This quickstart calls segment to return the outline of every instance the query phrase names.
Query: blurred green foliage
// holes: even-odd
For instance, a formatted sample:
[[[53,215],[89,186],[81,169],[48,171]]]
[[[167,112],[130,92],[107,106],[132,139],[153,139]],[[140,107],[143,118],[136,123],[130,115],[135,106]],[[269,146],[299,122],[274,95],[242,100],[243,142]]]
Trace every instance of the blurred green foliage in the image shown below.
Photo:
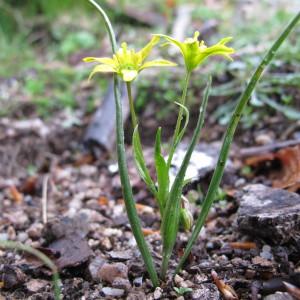
[[[81,52],[99,50],[105,33],[99,18],[87,1],[62,0],[0,0],[0,79],[15,77],[23,83],[23,93],[36,107],[37,112],[40,116],[47,117],[57,110],[66,108],[75,110],[78,106],[78,92],[75,87],[80,85],[86,78],[88,69],[69,66],[69,59]],[[237,9],[238,2],[227,0],[208,7],[203,1],[189,0],[191,1],[177,0],[172,1],[120,0],[114,7],[105,0],[97,0],[108,11],[111,18],[120,25],[117,29],[138,45],[145,43],[145,33],[168,30],[159,24],[157,28],[144,28],[142,35],[138,24],[124,23],[123,13],[130,8],[139,11],[151,11],[171,19],[167,22],[171,25],[174,18],[173,8],[168,3],[176,5],[195,4],[191,17],[193,25],[187,28],[186,36],[195,30],[199,30],[213,19],[217,26],[207,41],[209,45],[218,40],[220,36],[231,35],[235,38],[232,44],[238,55],[232,64],[218,59],[213,63],[204,65],[205,71],[214,75],[218,83],[211,92],[217,97],[226,97],[227,101],[216,109],[212,117],[221,124],[226,124],[233,106],[240,92],[244,88],[243,84],[257,64],[265,50],[292,16],[293,12],[286,9],[290,5],[282,5],[277,9],[270,8],[268,1],[263,0],[256,4],[261,8],[247,15]],[[287,118],[294,120],[299,118],[299,112],[295,109],[296,101],[290,91],[300,86],[300,39],[296,37],[300,32],[299,27],[279,52],[263,81],[257,89],[246,111],[243,121],[244,127],[252,127],[265,113],[281,111]],[[162,71],[155,81],[142,76],[138,82],[138,98],[136,104],[138,110],[143,110],[150,101],[155,100],[161,108],[155,114],[160,121],[178,109],[173,103],[180,95],[180,75]],[[195,75],[193,88],[189,96],[189,106],[198,101],[199,90],[203,87],[206,79],[200,69]],[[90,114],[99,103],[92,93],[86,96],[85,111]],[[9,109],[2,103],[0,97],[1,115],[9,113]],[[106,80],[96,77],[104,93]],[[27,75],[34,70],[35,76]],[[99,93],[99,87],[93,93]]]

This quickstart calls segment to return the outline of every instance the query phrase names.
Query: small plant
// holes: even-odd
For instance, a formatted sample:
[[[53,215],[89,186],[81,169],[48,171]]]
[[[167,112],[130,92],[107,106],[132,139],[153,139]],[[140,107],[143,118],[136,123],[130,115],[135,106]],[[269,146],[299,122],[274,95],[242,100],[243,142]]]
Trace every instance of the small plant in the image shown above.
[[[181,287],[177,288],[179,287],[174,287],[175,292],[180,296],[183,296],[185,294],[193,291],[192,288],[185,287]]]
[[[185,132],[189,119],[189,112],[185,105],[191,75],[209,56],[220,55],[230,59],[235,50],[225,45],[232,39],[229,37],[222,39],[215,45],[207,47],[203,41],[198,42],[199,32],[194,33],[193,38],[187,38],[183,43],[168,36],[160,34],[155,34],[147,45],[141,50],[137,52],[128,48],[126,43],[122,43],[121,48],[118,49],[113,29],[105,11],[93,0],[89,0],[99,11],[103,19],[110,38],[113,54],[112,58],[103,58],[87,57],[84,61],[98,63],[91,72],[90,78],[96,73],[114,73],[114,90],[116,110],[116,123],[117,149],[119,169],[126,209],[133,233],[145,263],[148,272],[154,287],[159,286],[159,279],[148,247],[143,235],[140,221],[138,217],[127,168],[124,139],[124,131],[119,86],[119,78],[126,83],[133,129],[132,141],[136,165],[140,175],[157,202],[161,217],[161,234],[163,246],[163,257],[160,277],[164,281],[175,243],[180,222],[185,230],[192,229],[193,222],[186,199],[182,197],[182,190],[186,183],[185,176],[190,159],[194,149],[199,140],[205,117],[205,113],[210,91],[211,79],[207,84],[200,107],[198,121],[184,159],[173,183],[170,185],[169,171],[175,151]],[[157,129],[154,148],[154,161],[156,172],[155,182],[151,177],[144,158],[138,126],[139,121],[135,111],[131,90],[131,85],[141,71],[150,67],[172,67],[177,65],[167,60],[146,61],[153,47],[159,42],[161,37],[168,43],[178,47],[184,59],[186,74],[181,98],[179,102],[175,102],[179,107],[176,126],[171,144],[168,150],[168,159],[164,157],[161,147],[161,128]],[[176,273],[181,269],[205,221],[206,217],[218,191],[228,155],[235,131],[245,107],[253,91],[265,68],[270,62],[278,49],[300,18],[299,12],[267,53],[255,72],[238,102],[230,120],[223,142],[218,161],[206,196],[204,200],[201,212],[196,222],[184,254],[176,268]]]

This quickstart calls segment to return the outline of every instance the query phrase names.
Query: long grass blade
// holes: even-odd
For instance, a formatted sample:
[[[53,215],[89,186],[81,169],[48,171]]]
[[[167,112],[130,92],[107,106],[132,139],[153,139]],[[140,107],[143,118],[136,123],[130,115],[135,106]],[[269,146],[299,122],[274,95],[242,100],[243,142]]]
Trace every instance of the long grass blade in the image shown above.
[[[9,249],[26,252],[36,257],[42,261],[52,272],[54,291],[55,300],[60,300],[63,298],[61,297],[60,280],[58,270],[55,264],[44,254],[38,250],[28,245],[23,244],[19,242],[10,241],[4,240],[0,240],[0,250],[1,248],[5,249]]]

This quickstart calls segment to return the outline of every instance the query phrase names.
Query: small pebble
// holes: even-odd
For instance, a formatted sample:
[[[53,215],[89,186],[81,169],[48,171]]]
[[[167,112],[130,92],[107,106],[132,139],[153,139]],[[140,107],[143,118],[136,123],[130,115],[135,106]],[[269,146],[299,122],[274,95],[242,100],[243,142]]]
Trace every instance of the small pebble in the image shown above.
[[[35,223],[33,224],[28,228],[27,233],[30,238],[34,240],[36,240],[40,238],[42,234],[43,226],[44,228],[43,224],[39,223]]]
[[[99,271],[103,265],[104,265],[105,261],[102,257],[98,256],[91,261],[88,267],[88,270],[91,277],[95,282],[99,282],[101,279],[98,274]]]
[[[251,269],[247,269],[245,273],[245,278],[251,280],[249,279],[253,279],[255,277],[256,273],[256,271]]]
[[[99,276],[102,281],[105,281],[111,283],[118,277],[126,279],[128,279],[128,268],[125,264],[121,263],[114,263],[112,264],[104,263],[100,269],[99,272]]]
[[[45,288],[48,284],[49,282],[45,280],[37,279],[32,279],[25,284],[25,285],[27,289],[29,292],[36,293],[40,291]]]
[[[122,297],[124,295],[125,291],[121,289],[107,287],[103,287],[105,288],[102,288],[100,293],[102,296],[109,297],[109,296],[112,297]]]
[[[143,277],[141,276],[142,277],[138,277],[133,280],[133,285],[137,287],[138,287],[142,286],[143,282]]]
[[[293,300],[294,298],[287,293],[279,292],[274,293],[276,294],[272,294],[265,297],[264,300]]]
[[[131,285],[129,280],[124,278],[117,277],[113,280],[112,285],[112,287],[122,289],[128,291],[131,289]]]
[[[19,232],[17,236],[18,241],[24,243],[28,238],[28,234],[25,232]]]
[[[155,290],[153,295],[155,300],[160,299],[162,296],[163,290],[159,287],[158,286]]]

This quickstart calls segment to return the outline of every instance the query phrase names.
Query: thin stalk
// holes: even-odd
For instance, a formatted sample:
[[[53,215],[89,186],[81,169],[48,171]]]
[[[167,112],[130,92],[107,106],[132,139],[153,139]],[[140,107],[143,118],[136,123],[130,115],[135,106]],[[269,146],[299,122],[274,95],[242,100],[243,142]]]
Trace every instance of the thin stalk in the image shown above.
[[[36,249],[35,249],[28,245],[23,244],[19,242],[8,241],[4,240],[0,240],[0,248],[16,250],[20,251],[24,251],[31,254],[41,260],[52,272],[52,277],[54,289],[54,296],[56,300],[61,300],[60,280],[58,270],[54,263],[44,254]]]
[[[180,107],[177,120],[175,129],[169,154],[167,164],[168,168],[170,168],[170,167],[174,153],[179,142],[178,137],[180,131],[182,119],[183,117],[184,108],[182,107]],[[185,106],[186,102],[187,95],[187,91],[191,75],[191,71],[187,71],[185,77],[183,90],[181,99],[179,103]]]
[[[202,208],[200,215],[197,220],[196,224],[183,255],[178,264],[175,273],[179,272],[190,253],[193,245],[197,238],[206,219],[208,213],[212,205],[218,188],[223,175],[225,166],[234,134],[245,107],[246,106],[255,87],[261,77],[264,70],[271,61],[279,48],[300,19],[300,12],[293,18],[293,19],[266,54],[260,64],[251,78],[249,83],[240,98],[233,113],[226,131],[224,137],[222,146],[215,171],[214,171]]]
[[[135,129],[138,123],[138,120],[135,112],[134,103],[132,95],[131,82],[126,82],[126,84],[128,96],[129,103],[130,109],[131,118],[133,129]]]
[[[202,104],[201,104],[197,123],[192,139],[184,157],[183,161],[177,174],[171,189],[169,198],[167,202],[162,222],[163,255],[162,265],[161,270],[161,278],[164,279],[166,274],[167,269],[173,248],[175,243],[179,225],[180,215],[181,202],[182,190],[184,182],[185,174],[195,147],[199,140],[204,122],[206,109],[210,90],[211,82],[211,77],[204,92]]]
[[[156,288],[159,284],[159,280],[155,268],[151,254],[144,237],[140,221],[137,212],[128,173],[128,169],[126,161],[126,156],[124,138],[124,133],[122,112],[121,97],[119,82],[117,75],[114,75],[114,90],[116,113],[116,134],[117,148],[119,172],[122,186],[125,205],[128,217],[132,230],[134,236],[148,272],[153,285]],[[104,21],[111,43],[113,53],[116,53],[117,49],[117,45],[115,35],[109,19],[101,7],[93,0],[89,0],[97,9],[100,13]]]

